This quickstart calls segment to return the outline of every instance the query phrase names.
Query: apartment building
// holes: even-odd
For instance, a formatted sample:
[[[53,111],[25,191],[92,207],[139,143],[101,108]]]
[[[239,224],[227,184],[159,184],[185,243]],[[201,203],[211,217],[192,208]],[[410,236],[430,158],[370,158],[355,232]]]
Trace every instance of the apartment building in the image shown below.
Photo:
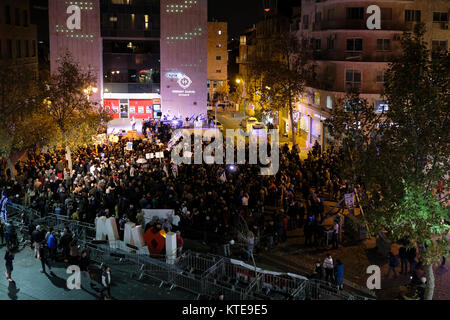
[[[35,25],[30,24],[30,9],[28,0],[4,0],[0,2],[0,67],[15,68],[28,68],[31,73],[36,77],[38,76],[37,35],[37,30]]]
[[[216,89],[221,86],[226,85],[228,81],[228,22],[208,22],[207,27],[207,36],[208,40],[207,55],[207,76],[208,98],[209,103],[213,102]]]
[[[311,147],[317,139],[322,145],[327,144],[329,137],[324,121],[328,117],[338,98],[345,96],[346,91],[353,88],[359,89],[362,97],[367,98],[378,113],[390,107],[383,101],[382,95],[384,79],[384,73],[393,57],[401,53],[401,37],[404,31],[411,31],[416,23],[424,21],[427,31],[425,38],[431,49],[439,47],[448,48],[450,33],[448,27],[448,19],[450,7],[450,0],[404,0],[390,1],[364,0],[360,1],[350,0],[303,0],[300,13],[298,11],[290,30],[298,36],[303,45],[309,48],[316,67],[315,71],[317,83],[313,87],[309,87],[297,110],[300,119],[300,128],[308,134],[307,145]],[[381,15],[381,29],[368,29],[367,20],[373,13],[366,9],[373,5],[379,6]]]

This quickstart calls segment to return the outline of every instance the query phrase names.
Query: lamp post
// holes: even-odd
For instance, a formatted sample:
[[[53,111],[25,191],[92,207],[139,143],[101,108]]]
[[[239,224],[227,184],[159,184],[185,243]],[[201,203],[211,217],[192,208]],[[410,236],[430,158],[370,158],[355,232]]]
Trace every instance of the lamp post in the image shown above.
[[[90,101],[90,96],[93,94],[97,93],[98,89],[99,88],[95,87],[90,86],[86,88],[83,91],[84,93],[87,97],[88,101]]]
[[[245,118],[245,102],[246,90],[245,81],[242,79],[238,79],[240,78],[236,79],[236,83],[240,84],[242,80],[243,86],[243,97],[242,95],[243,103],[243,115]]]

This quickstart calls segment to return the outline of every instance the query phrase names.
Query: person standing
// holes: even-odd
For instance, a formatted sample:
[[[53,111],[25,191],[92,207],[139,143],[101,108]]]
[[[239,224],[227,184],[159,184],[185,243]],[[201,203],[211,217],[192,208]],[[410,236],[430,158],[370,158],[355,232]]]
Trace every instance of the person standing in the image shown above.
[[[337,220],[336,221],[335,219],[333,228],[332,239],[333,249],[338,249],[339,233],[339,224]]]
[[[104,273],[103,271],[102,278],[102,289],[100,290],[100,294],[103,298],[104,296],[104,292],[107,291],[108,293],[108,298],[111,298],[110,288],[111,286],[111,271],[109,266],[105,266]]]
[[[396,266],[397,268],[399,264],[397,257],[391,252],[390,251],[388,255],[389,261],[389,267],[387,275],[388,278],[392,269],[393,273],[394,271],[394,278],[397,278],[398,274],[397,276]]]
[[[176,232],[177,248],[177,255],[180,256],[181,256],[184,244],[184,241],[181,235],[181,232],[179,231]]]
[[[343,286],[344,270],[344,264],[338,259],[337,259],[335,268],[334,273],[336,284],[339,290],[343,290]]]
[[[407,254],[407,250],[405,246],[401,246],[399,250],[399,256],[401,264],[401,269],[400,274],[404,274],[406,275],[408,271],[408,265]]]
[[[56,261],[57,245],[56,233],[53,229],[52,232],[49,237],[48,240],[47,244],[50,251],[50,259],[52,259],[54,263]]]
[[[334,269],[333,260],[330,254],[327,254],[325,259],[324,260],[322,265],[325,270],[325,281],[332,281],[333,279],[333,271]]]
[[[407,259],[410,265],[410,273],[413,273],[415,270],[416,262],[415,258],[417,253],[416,248],[411,248],[407,250]]]
[[[5,254],[4,259],[5,259],[6,273],[6,277],[9,282],[11,282],[15,283],[15,282],[11,277],[11,276],[13,269],[13,264],[14,256],[10,250],[8,249]]]
[[[44,273],[46,273],[45,265],[47,265],[51,270],[51,268],[48,263],[48,254],[49,256],[48,250],[49,252],[47,245],[44,243],[42,243],[39,248],[39,255],[41,262],[42,270],[39,272]]]

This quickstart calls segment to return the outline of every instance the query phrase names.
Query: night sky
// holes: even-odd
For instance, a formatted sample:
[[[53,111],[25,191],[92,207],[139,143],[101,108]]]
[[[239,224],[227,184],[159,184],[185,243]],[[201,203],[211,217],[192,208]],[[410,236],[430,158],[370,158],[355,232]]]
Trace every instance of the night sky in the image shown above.
[[[250,27],[265,16],[264,8],[269,7],[273,8],[277,6],[283,11],[289,10],[292,6],[300,6],[301,0],[208,0],[208,20],[211,21],[215,20],[228,22],[228,29],[230,37],[240,35],[245,29]]]
[[[208,20],[211,21],[215,20],[228,22],[228,31],[230,36],[237,36],[243,32],[246,28],[250,27],[258,21],[258,18],[263,12],[262,6],[263,4],[262,0],[209,0],[208,7]]]

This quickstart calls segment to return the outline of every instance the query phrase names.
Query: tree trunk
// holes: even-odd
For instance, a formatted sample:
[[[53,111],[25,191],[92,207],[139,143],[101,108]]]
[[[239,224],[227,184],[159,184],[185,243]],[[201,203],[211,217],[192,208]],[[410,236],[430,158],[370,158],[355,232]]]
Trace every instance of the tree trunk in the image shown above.
[[[13,180],[15,180],[14,166],[10,158],[10,156],[8,156],[6,157],[8,166],[10,170],[11,178]]]
[[[427,283],[427,284],[424,296],[424,300],[432,300],[434,292],[435,284],[435,280],[433,268],[431,264],[424,266],[424,270],[426,275]]]
[[[68,166],[71,173],[72,171],[72,162],[71,151],[69,146],[66,146],[66,155],[68,163]]]

